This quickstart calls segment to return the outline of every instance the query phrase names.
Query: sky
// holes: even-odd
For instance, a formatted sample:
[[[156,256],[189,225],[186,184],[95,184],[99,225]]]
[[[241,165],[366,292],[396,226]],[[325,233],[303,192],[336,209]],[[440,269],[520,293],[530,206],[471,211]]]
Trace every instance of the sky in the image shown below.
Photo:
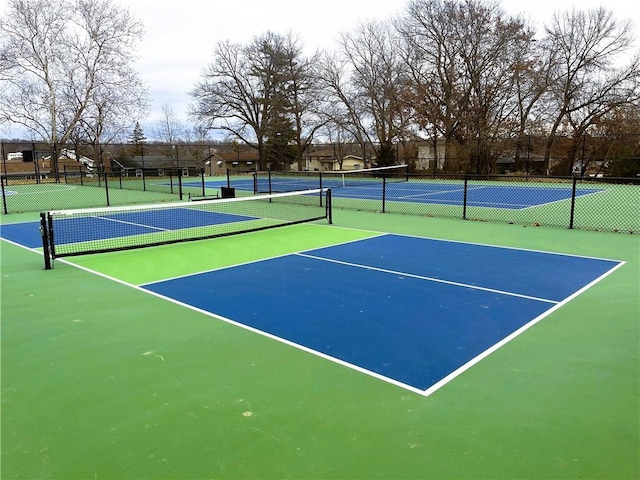
[[[144,82],[148,85],[151,102],[151,116],[142,123],[146,133],[160,119],[163,105],[169,106],[177,118],[186,123],[190,100],[189,93],[199,79],[203,68],[211,62],[215,45],[221,41],[245,44],[269,30],[281,34],[293,33],[298,36],[307,53],[311,53],[317,49],[335,49],[341,32],[345,32],[362,22],[373,20],[384,20],[402,12],[406,4],[404,0],[167,0],[111,0],[127,9],[144,24],[145,35],[138,51],[139,60],[136,65]],[[634,0],[501,0],[500,4],[507,14],[523,14],[542,30],[542,24],[550,20],[554,12],[569,10],[573,8],[586,9],[604,6],[613,11],[617,18],[632,20],[636,26],[636,38],[640,44],[640,2]],[[6,10],[9,0],[0,0],[0,15]]]
[[[308,54],[318,49],[335,49],[340,33],[345,32],[363,21],[388,19],[402,12],[406,4],[406,0],[228,0],[224,1],[184,0],[118,0],[144,22],[146,34],[139,50],[140,58],[139,69],[149,86],[152,103],[151,119],[160,118],[162,105],[169,105],[178,118],[186,118],[190,101],[189,92],[199,80],[203,68],[211,62],[215,45],[221,41],[245,44],[269,30],[282,34],[290,32],[298,35]],[[570,10],[575,4],[579,9],[595,8],[603,5],[603,0],[531,0],[501,0],[502,7],[508,14],[523,14],[538,24],[549,21],[556,10]],[[605,6],[614,11],[616,17],[635,19],[640,41],[640,3],[636,0],[606,0]]]

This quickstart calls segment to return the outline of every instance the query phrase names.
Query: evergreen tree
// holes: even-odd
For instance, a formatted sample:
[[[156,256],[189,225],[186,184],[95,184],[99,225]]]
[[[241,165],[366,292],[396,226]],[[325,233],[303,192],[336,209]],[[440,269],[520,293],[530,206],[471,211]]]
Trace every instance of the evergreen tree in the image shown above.
[[[144,136],[144,132],[138,121],[136,122],[129,140],[130,143],[134,145],[134,155],[143,155],[142,151],[143,145],[146,141],[146,137]]]

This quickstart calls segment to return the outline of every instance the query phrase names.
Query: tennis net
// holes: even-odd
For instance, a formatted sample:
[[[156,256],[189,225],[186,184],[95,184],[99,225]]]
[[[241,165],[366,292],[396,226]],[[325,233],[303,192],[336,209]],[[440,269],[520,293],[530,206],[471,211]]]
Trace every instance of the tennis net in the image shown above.
[[[406,182],[409,178],[408,164],[363,169],[340,171],[288,171],[282,172],[270,171],[259,171],[254,173],[254,193],[268,193],[298,191],[313,188],[369,187],[394,182]]]
[[[40,223],[46,270],[52,268],[54,259],[61,257],[130,249],[172,243],[218,237],[324,219],[332,224],[331,189],[315,189],[296,192],[191,202],[180,202],[161,204],[51,211],[40,213]]]

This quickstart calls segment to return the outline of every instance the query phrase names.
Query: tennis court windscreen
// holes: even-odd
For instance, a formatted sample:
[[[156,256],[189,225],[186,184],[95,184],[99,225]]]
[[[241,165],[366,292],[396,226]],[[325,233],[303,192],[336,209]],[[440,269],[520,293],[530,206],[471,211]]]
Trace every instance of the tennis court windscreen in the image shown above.
[[[296,192],[191,202],[53,211],[41,213],[40,220],[46,269],[52,268],[53,259],[60,257],[121,250],[223,236],[324,219],[331,223],[331,189],[316,189]]]

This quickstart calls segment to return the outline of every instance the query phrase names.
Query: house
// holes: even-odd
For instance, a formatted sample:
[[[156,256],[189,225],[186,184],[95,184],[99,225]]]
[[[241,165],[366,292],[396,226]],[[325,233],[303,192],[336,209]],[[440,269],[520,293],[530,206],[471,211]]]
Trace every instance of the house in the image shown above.
[[[309,151],[304,154],[305,171],[329,171],[354,170],[366,168],[370,166],[362,157],[354,154],[346,154],[340,160],[333,149],[319,149],[321,150]],[[292,169],[298,165],[293,164]]]
[[[83,155],[77,155],[75,150],[64,148],[60,152],[58,163],[59,170],[63,170],[65,166],[77,167],[79,163],[89,174],[94,173],[97,169],[98,164],[92,159]],[[50,161],[51,156],[43,158]]]
[[[365,168],[363,158],[359,156],[353,155],[347,155],[343,157],[342,170],[359,170]]]
[[[416,170],[429,171],[443,170],[445,159],[445,141],[438,138],[437,143],[432,142],[422,142],[417,145],[417,159],[415,167]]]
[[[249,151],[241,151],[241,150],[225,152],[215,152],[206,157],[204,163],[205,175],[214,176],[226,175],[228,171],[238,173],[245,173],[256,170],[259,166],[259,155],[257,151],[253,149]]]

